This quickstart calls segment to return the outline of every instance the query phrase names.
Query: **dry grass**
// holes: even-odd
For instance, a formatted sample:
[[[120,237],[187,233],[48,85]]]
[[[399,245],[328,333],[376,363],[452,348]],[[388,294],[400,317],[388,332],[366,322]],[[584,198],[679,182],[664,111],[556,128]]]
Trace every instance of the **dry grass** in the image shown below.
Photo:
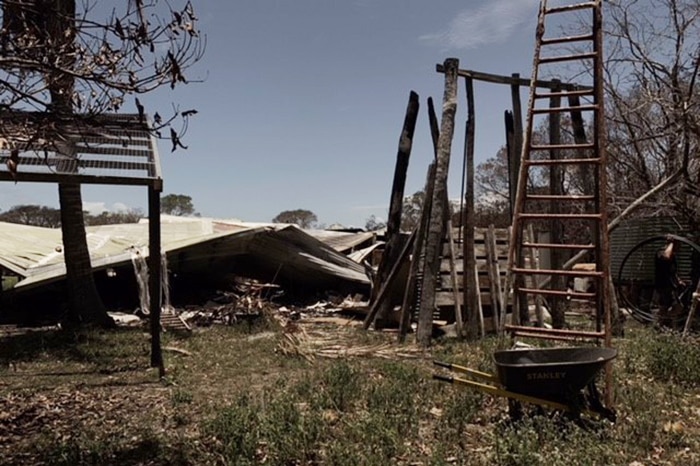
[[[50,333],[5,337],[0,342],[0,464],[376,464],[629,465],[700,464],[700,350],[697,341],[681,342],[678,337],[639,328],[629,330],[627,339],[616,342],[621,352],[616,365],[618,423],[588,419],[583,427],[555,415],[531,415],[517,423],[510,422],[505,400],[431,380],[433,358],[492,372],[491,352],[506,343],[491,338],[472,345],[459,342],[439,342],[427,353],[411,345],[396,345],[392,334],[365,333],[354,326],[331,323],[296,324],[283,328],[273,320],[260,324],[200,329],[189,335],[165,334],[167,380],[160,381],[148,365],[148,336],[141,330],[123,330],[109,333],[89,332],[72,335]]]

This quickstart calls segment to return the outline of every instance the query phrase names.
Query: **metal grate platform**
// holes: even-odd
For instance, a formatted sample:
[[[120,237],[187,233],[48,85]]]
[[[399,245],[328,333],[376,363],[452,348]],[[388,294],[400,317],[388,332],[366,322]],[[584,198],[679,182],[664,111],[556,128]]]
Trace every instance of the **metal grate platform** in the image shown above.
[[[111,114],[89,117],[77,115],[64,123],[56,122],[54,118],[41,113],[0,111],[0,134],[2,149],[0,153],[0,180],[38,182],[74,182],[92,184],[151,185],[161,182],[161,171],[156,141],[148,125],[146,116],[141,117],[137,114]],[[13,152],[13,157],[17,164],[17,174],[12,174],[7,165]]]

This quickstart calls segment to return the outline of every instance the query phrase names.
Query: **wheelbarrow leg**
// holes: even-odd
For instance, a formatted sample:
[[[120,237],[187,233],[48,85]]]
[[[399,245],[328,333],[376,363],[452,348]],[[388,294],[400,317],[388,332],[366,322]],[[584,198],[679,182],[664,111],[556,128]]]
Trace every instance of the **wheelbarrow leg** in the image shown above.
[[[615,411],[605,407],[601,401],[600,394],[594,382],[590,382],[587,387],[588,394],[587,399],[591,411],[595,412],[612,422],[616,422],[616,415]]]
[[[518,401],[510,398],[508,398],[508,408],[509,416],[511,421],[516,422],[520,421],[523,417],[523,408],[522,404]]]

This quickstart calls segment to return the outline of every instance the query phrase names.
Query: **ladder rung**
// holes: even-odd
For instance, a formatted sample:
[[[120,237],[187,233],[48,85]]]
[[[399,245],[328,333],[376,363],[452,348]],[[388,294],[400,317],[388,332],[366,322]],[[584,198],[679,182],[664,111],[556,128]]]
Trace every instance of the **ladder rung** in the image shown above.
[[[580,158],[578,159],[547,159],[537,160],[529,159],[525,161],[526,165],[536,166],[557,165],[565,165],[588,164],[597,164],[602,160],[599,158]]]
[[[535,294],[551,296],[560,296],[574,298],[583,298],[592,299],[596,297],[596,293],[591,293],[568,291],[554,290],[544,289],[522,288],[518,288],[518,291],[522,293]]]
[[[565,249],[588,250],[592,250],[596,248],[596,246],[591,244],[564,244],[542,243],[535,243],[523,242],[521,246],[526,248],[543,249]]]
[[[511,270],[515,273],[518,273],[528,275],[552,275],[563,276],[586,277],[594,277],[599,278],[603,276],[602,272],[595,271],[561,270],[536,269],[520,268],[515,268],[515,267]]]
[[[602,218],[601,214],[583,214],[575,213],[577,214],[561,213],[556,214],[548,213],[549,214],[541,213],[520,213],[517,217],[524,219],[563,219],[561,220],[570,219],[578,219],[585,220],[583,219],[594,220],[601,220]]]
[[[506,325],[505,328],[507,331],[526,332],[533,334],[567,336],[573,337],[594,338],[603,338],[606,334],[603,332],[595,332],[580,330],[550,329],[539,327],[532,327],[512,325]]]
[[[567,150],[571,149],[578,150],[586,150],[595,149],[595,143],[587,143],[583,144],[558,144],[536,145],[530,145],[530,151],[539,151],[562,150]]]
[[[562,43],[575,42],[580,41],[593,40],[595,36],[592,34],[581,35],[564,37],[550,38],[542,39],[541,44],[544,45],[558,44]]]
[[[537,194],[526,194],[526,200],[553,201],[570,201],[575,202],[580,201],[593,201],[597,198],[592,195],[559,195]]]
[[[556,63],[566,61],[582,60],[591,59],[595,59],[599,56],[597,52],[587,52],[589,53],[584,53],[564,55],[557,56],[541,57],[539,59],[539,64]]]
[[[562,107],[542,108],[532,109],[533,114],[541,114],[562,112],[573,111],[593,111],[598,109],[598,105],[594,104],[586,105],[566,107]]]
[[[589,8],[595,8],[598,2],[592,1],[590,2],[586,2],[577,4],[547,8],[544,13],[547,14],[559,13],[572,11],[584,9]]]
[[[539,93],[536,92],[534,96],[536,98],[567,97],[574,96],[581,96],[594,95],[594,91],[591,87],[591,89],[584,89],[564,91],[549,92]]]

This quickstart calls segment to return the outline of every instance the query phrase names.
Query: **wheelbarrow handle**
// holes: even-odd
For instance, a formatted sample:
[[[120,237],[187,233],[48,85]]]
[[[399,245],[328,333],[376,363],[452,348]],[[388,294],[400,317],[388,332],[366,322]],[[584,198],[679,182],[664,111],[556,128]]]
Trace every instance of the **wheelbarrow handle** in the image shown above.
[[[437,366],[446,368],[452,370],[453,366],[451,363],[448,363],[440,361],[435,360],[434,359],[433,364]]]
[[[462,366],[443,362],[434,360],[433,363],[438,366],[446,368],[452,371],[463,373],[474,378],[480,379],[486,381],[493,383],[498,383],[498,379],[496,376]]]
[[[454,378],[450,376],[446,376],[438,374],[433,374],[433,376],[432,376],[434,380],[437,380],[450,383],[454,383]]]

